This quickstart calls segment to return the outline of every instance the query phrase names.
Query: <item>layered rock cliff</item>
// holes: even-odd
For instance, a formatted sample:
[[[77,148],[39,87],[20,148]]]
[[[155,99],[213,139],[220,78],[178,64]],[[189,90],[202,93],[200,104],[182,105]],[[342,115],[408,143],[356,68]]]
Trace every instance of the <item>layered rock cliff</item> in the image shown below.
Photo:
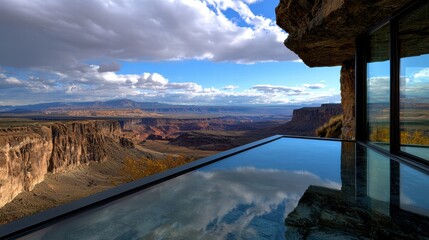
[[[305,136],[315,136],[315,130],[319,127],[328,121],[331,117],[342,114],[343,110],[340,104],[322,104],[321,107],[306,107],[293,110],[293,116],[291,121],[279,127],[273,128],[276,134],[296,135]]]
[[[35,123],[20,127],[0,128],[0,207],[11,201],[15,196],[24,191],[31,191],[35,185],[43,181],[46,173],[55,173],[65,171],[70,168],[89,163],[91,161],[102,161],[106,159],[106,145],[112,142],[119,142],[121,131],[119,123],[115,121],[80,121],[76,122],[65,122]]]

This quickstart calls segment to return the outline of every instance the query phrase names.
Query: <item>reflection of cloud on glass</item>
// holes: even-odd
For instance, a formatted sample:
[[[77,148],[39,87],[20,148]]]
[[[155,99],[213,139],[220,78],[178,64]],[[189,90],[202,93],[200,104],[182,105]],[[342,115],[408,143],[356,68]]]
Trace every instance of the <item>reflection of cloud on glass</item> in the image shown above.
[[[409,211],[422,215],[429,216],[429,204],[428,200],[429,192],[429,176],[423,173],[405,165],[401,165],[400,174],[400,208]]]
[[[373,103],[379,103],[388,102],[390,98],[389,96],[390,88],[390,77],[386,76],[382,76],[378,77],[373,77],[368,79],[368,102]]]
[[[386,76],[382,76],[378,77],[373,77],[369,79],[368,83],[369,87],[381,87],[385,89],[387,89],[389,88],[389,84],[387,83],[390,83],[390,77]]]
[[[402,101],[408,101],[410,100],[422,102],[429,102],[429,68],[413,68],[411,69],[406,69],[409,73],[400,77],[400,92]],[[371,103],[382,102],[389,98],[390,95],[388,93],[390,87],[389,82],[389,77],[376,77],[368,80],[369,88],[368,97]]]
[[[401,203],[407,205],[414,205],[415,203],[412,199],[405,194],[402,194],[401,197]]]
[[[316,185],[339,189],[341,184],[335,182],[324,180],[309,172],[289,171],[270,169],[259,169],[252,167],[242,167],[236,169],[222,170],[214,172],[197,171],[163,183],[145,191],[109,205],[89,215],[81,216],[63,224],[61,228],[64,232],[54,232],[61,226],[54,226],[50,229],[44,230],[54,238],[61,239],[71,234],[88,238],[109,232],[107,236],[111,238],[123,236],[130,238],[140,237],[158,239],[222,239],[230,237],[235,238],[258,238],[262,232],[272,234],[271,239],[284,238],[284,219],[296,206],[300,198],[309,185]],[[110,232],[112,226],[121,226],[116,228],[114,233]],[[42,236],[29,236],[33,239]]]
[[[414,73],[413,77],[416,79],[426,78],[424,79],[429,80],[429,68],[423,68],[423,69],[415,73]]]
[[[401,77],[400,83],[401,89],[401,97],[405,100],[413,100],[421,102],[429,102],[428,95],[429,97],[429,68],[407,68],[407,71],[410,72],[406,77]]]

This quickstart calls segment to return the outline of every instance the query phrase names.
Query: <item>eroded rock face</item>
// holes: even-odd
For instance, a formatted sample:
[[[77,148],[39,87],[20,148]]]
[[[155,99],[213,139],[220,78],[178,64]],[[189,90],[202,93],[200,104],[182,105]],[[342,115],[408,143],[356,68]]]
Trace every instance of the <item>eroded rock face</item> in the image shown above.
[[[336,104],[322,104],[321,107],[306,107],[294,110],[293,113],[292,121],[299,122],[311,121],[316,123],[316,124],[320,125],[324,123],[329,120],[333,116],[341,114],[342,112],[340,105]]]
[[[341,115],[342,113],[342,108],[340,104],[322,104],[321,107],[306,107],[294,110],[293,113],[292,120],[280,126],[275,128],[276,134],[297,135],[306,136],[316,136],[316,129],[326,123],[331,118],[334,116]]]
[[[49,172],[54,173],[64,171],[71,167],[89,163],[91,161],[103,161],[107,157],[105,145],[110,140],[118,142],[121,132],[119,123],[114,121],[90,121],[86,122],[81,122],[47,123],[36,126],[14,127],[0,130],[0,207],[11,201],[15,196],[24,191],[31,191],[35,185],[44,180],[44,176]]]
[[[347,139],[351,140],[355,139],[356,124],[355,117],[355,70],[354,61],[344,62],[341,69],[341,75],[340,79],[341,87],[341,100],[343,111],[342,134],[342,139]]]
[[[354,59],[355,49],[355,38],[364,33],[370,28],[381,21],[386,19],[394,13],[412,1],[410,0],[361,0],[357,1],[351,0],[315,0],[311,1],[303,0],[281,0],[276,9],[277,24],[290,34],[285,41],[285,45],[297,54],[307,65],[312,67],[319,66],[336,66],[341,65],[345,61],[349,61]]]

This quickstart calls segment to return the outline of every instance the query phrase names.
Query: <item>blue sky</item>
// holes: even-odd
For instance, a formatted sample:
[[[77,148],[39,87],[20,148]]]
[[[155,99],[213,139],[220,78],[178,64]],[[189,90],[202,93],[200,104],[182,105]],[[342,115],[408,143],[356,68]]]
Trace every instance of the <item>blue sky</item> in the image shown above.
[[[215,105],[323,103],[340,101],[339,67],[321,68],[308,68],[297,56],[282,44],[288,34],[276,26],[274,10],[279,1],[271,0],[141,0],[105,1],[101,0],[73,1],[21,1],[5,0],[0,11],[0,33],[2,40],[0,47],[0,105],[15,105],[41,102],[110,100],[116,98],[127,98],[139,101],[154,101],[170,103]]]
[[[403,58],[400,61],[400,83],[401,97],[406,101],[429,102],[429,69],[427,66],[427,62],[429,62],[429,54],[422,54],[422,55]],[[368,80],[368,86],[369,90],[368,95],[368,102],[381,103],[390,102],[390,62],[389,60],[381,62],[373,62],[369,64],[367,68]]]

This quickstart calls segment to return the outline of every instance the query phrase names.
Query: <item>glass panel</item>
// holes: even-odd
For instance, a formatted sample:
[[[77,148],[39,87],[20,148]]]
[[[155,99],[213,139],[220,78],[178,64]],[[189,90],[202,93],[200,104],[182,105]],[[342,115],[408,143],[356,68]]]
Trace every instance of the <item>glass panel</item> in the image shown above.
[[[372,209],[376,210],[385,214],[389,214],[389,207],[390,195],[390,159],[374,151],[367,151],[367,187],[368,195],[371,199]]]
[[[416,213],[420,215],[429,216],[429,200],[428,202],[429,194],[429,176],[412,168],[402,164],[400,171],[400,205],[401,209],[411,212]]]
[[[389,25],[386,25],[370,35],[370,49],[367,60],[367,112],[368,140],[379,144],[387,148],[389,147],[390,133],[389,124],[390,126],[390,71],[389,48],[389,40],[390,34]]]
[[[427,201],[429,188],[428,174],[392,160],[363,145],[353,143],[287,138],[283,138],[229,157],[225,159],[119,199],[107,204],[73,216],[50,226],[45,226],[20,239],[224,239],[425,239],[429,237],[428,205]],[[365,194],[359,196],[349,191],[356,186],[365,187]]]
[[[283,138],[240,153],[223,160],[154,186],[93,210],[71,218],[22,238],[25,239],[168,239],[285,239],[285,218],[297,205],[304,192],[311,186],[337,191],[341,190],[341,142],[287,138]],[[348,143],[353,147],[355,143]]]
[[[426,4],[399,21],[400,66],[400,112],[401,150],[420,157],[429,160],[429,4]]]

